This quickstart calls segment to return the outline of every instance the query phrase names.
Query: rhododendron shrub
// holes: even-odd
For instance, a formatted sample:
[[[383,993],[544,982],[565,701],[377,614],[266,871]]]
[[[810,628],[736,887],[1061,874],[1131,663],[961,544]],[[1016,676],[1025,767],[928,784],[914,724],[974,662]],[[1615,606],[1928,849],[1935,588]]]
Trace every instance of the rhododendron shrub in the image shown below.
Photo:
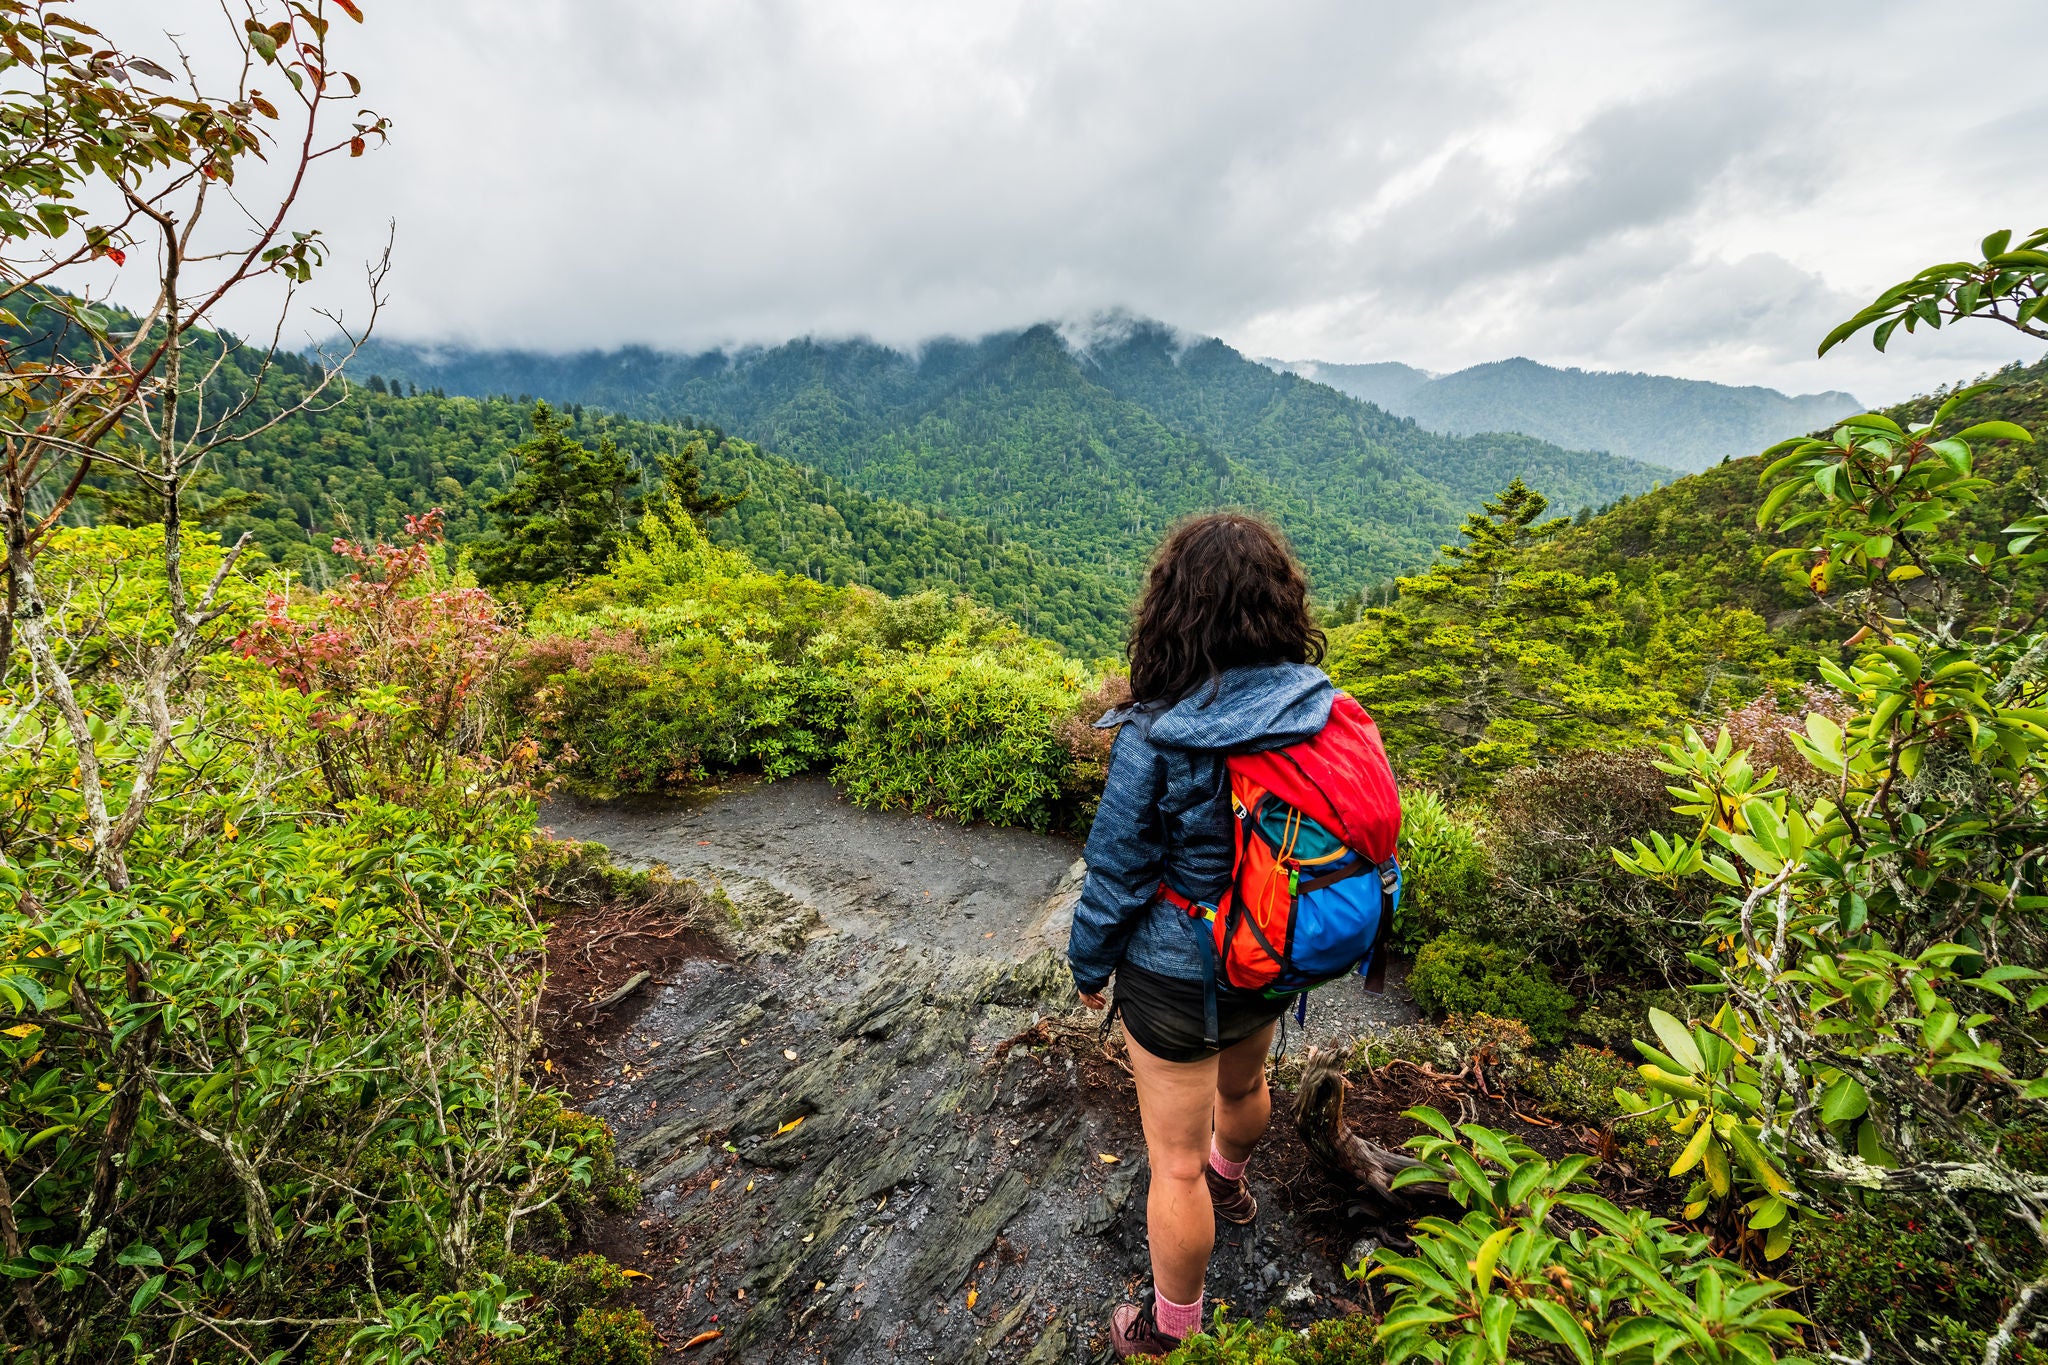
[[[439,509],[406,519],[405,543],[364,545],[337,538],[332,550],[355,566],[343,582],[308,602],[281,588],[268,592],[261,617],[235,641],[236,652],[269,665],[281,680],[306,698],[321,769],[333,800],[430,788],[448,778],[451,763],[481,763],[496,723],[490,685],[502,670],[517,628],[507,607],[483,589],[454,581],[436,566],[434,550],[443,537]],[[511,763],[530,762],[532,746],[514,746]]]

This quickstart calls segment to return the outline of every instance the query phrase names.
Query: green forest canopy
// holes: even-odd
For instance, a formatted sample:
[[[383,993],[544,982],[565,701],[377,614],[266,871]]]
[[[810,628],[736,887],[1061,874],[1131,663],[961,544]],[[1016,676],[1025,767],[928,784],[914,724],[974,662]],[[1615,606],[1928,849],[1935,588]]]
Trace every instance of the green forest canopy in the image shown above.
[[[1469,510],[1519,476],[1565,507],[1599,506],[1671,476],[1665,470],[1517,436],[1442,437],[1318,384],[1274,372],[1214,340],[1194,343],[1158,324],[1135,323],[1122,335],[1080,344],[1045,325],[971,341],[935,340],[914,356],[867,342],[794,342],[768,350],[681,356],[645,350],[557,357],[372,345],[355,368],[454,393],[535,395],[560,404],[588,403],[634,417],[721,425],[851,488],[980,521],[994,545],[1025,539],[1033,552],[1075,568],[1106,571],[1128,591],[1157,530],[1181,514],[1224,503],[1258,507],[1286,525],[1322,591],[1334,597],[1424,565]]]
[[[619,418],[572,406],[565,415],[571,439],[593,446],[608,438],[652,476],[660,459],[704,441],[708,481],[715,490],[747,494],[737,509],[713,521],[714,539],[743,549],[764,565],[842,585],[856,582],[896,596],[932,589],[968,593],[1079,653],[1102,654],[1114,650],[1130,586],[1120,576],[1100,568],[1059,563],[968,518],[872,496],[715,429]],[[458,546],[479,540],[491,527],[487,508],[513,477],[509,451],[533,436],[533,403],[505,398],[450,397],[388,385],[380,378],[354,387],[345,403],[297,417],[224,452],[196,489],[209,523],[227,536],[249,531],[267,557],[322,584],[336,568],[330,546],[336,537],[395,538],[405,517],[442,507],[450,540]],[[281,357],[284,369],[269,380],[277,401],[288,402],[309,380],[309,366],[295,357]],[[102,513],[130,522],[148,510],[118,486],[101,499]]]

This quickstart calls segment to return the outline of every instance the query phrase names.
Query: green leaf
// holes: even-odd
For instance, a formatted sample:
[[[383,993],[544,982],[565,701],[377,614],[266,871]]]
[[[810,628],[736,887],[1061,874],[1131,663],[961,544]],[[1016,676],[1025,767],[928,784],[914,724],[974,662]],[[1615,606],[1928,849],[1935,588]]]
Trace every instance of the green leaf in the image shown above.
[[[1512,1328],[1517,1309],[1516,1300],[1503,1296],[1493,1295],[1487,1297],[1481,1305],[1481,1323],[1486,1342],[1494,1361],[1507,1362]],[[1504,1234],[1512,1229],[1503,1229]]]
[[[1424,1125],[1445,1139],[1456,1141],[1455,1130],[1445,1117],[1431,1106],[1418,1106],[1404,1111],[1402,1116]]]
[[[1423,1327],[1456,1320],[1456,1314],[1420,1304],[1408,1304],[1396,1308],[1389,1312],[1381,1324],[1379,1335],[1383,1337],[1394,1332],[1416,1327]]]
[[[165,1274],[160,1273],[145,1280],[137,1289],[131,1301],[130,1316],[138,1315],[151,1304],[159,1295],[167,1278]]]
[[[48,1139],[62,1133],[70,1131],[74,1125],[66,1124],[61,1124],[48,1127],[40,1131],[24,1143],[18,1156],[32,1150]]]
[[[1726,1198],[1732,1187],[1732,1174],[1725,1148],[1716,1141],[1706,1146],[1702,1168],[1710,1190],[1716,1198]],[[1702,1122],[1702,1128],[1710,1132],[1714,1131],[1712,1125]]]
[[[1882,315],[1882,307],[1873,306],[1861,312],[1832,330],[1819,345],[1817,355],[1823,357],[1835,346],[1845,340],[1877,317]]]
[[[1792,1220],[1784,1220],[1771,1227],[1766,1234],[1765,1253],[1767,1260],[1776,1260],[1782,1258],[1790,1248],[1792,1234],[1794,1226]]]
[[[1861,1158],[1872,1165],[1893,1169],[1898,1164],[1897,1160],[1884,1146],[1873,1123],[1866,1119],[1858,1127],[1856,1137],[1858,1153]]]
[[[1844,420],[1842,424],[1847,427],[1880,431],[1890,435],[1903,437],[1905,433],[1894,420],[1881,413],[1871,412],[1850,417]]]
[[[1660,1009],[1652,1008],[1648,1013],[1648,1019],[1666,1053],[1684,1069],[1696,1075],[1706,1072],[1705,1063],[1687,1027],[1674,1016]]]
[[[1527,1302],[1527,1308],[1542,1318],[1571,1352],[1580,1365],[1592,1365],[1593,1355],[1591,1344],[1577,1321],[1560,1305],[1545,1299],[1533,1298]]]
[[[1653,1064],[1645,1064],[1637,1068],[1638,1072],[1649,1086],[1657,1090],[1704,1102],[1710,1097],[1707,1088],[1689,1077],[1673,1073]]]
[[[1861,1084],[1852,1076],[1842,1075],[1828,1086],[1822,1097],[1821,1111],[1824,1121],[1833,1123],[1862,1117],[1868,1108],[1868,1096]]]
[[[1671,1167],[1669,1174],[1674,1177],[1683,1175],[1702,1160],[1713,1137],[1712,1124],[1702,1121]]]
[[[1517,1230],[1512,1226],[1499,1229],[1486,1238],[1473,1259],[1473,1270],[1476,1286],[1482,1292],[1486,1290],[1491,1281],[1495,1264],[1501,1252]]]
[[[1968,441],[1999,439],[2033,444],[2034,437],[2025,429],[2009,421],[1995,420],[1974,425],[1957,434],[1957,439]]]
[[[1731,1126],[1726,1136],[1729,1143],[1743,1163],[1766,1189],[1774,1195],[1788,1196],[1793,1193],[1792,1187],[1742,1125],[1738,1123]]]
[[[1610,1358],[1648,1347],[1656,1342],[1665,1329],[1665,1324],[1657,1319],[1648,1317],[1635,1317],[1623,1321],[1609,1336],[1606,1345],[1606,1353]]]
[[[2010,229],[2001,229],[1986,236],[1981,243],[1981,251],[1984,258],[1988,259],[1997,256],[2006,251],[2013,235]]]
[[[1760,529],[1768,528],[1790,498],[1805,485],[1805,480],[1792,480],[1778,485],[1768,496],[1757,513],[1756,523]]]

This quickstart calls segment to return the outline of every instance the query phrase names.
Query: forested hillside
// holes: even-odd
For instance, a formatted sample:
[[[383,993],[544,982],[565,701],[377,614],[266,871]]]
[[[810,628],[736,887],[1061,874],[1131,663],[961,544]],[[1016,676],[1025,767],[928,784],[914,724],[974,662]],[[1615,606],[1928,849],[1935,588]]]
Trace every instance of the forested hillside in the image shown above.
[[[742,548],[763,565],[842,585],[857,582],[895,595],[934,588],[966,592],[1085,656],[1113,652],[1120,633],[1129,584],[1119,575],[1050,558],[969,518],[875,497],[720,431],[620,418],[576,408],[568,412],[574,438],[591,444],[608,435],[650,475],[655,460],[702,441],[708,486],[746,496],[737,508],[712,522],[714,540]],[[195,483],[206,522],[230,536],[247,530],[269,558],[323,584],[337,564],[330,548],[335,538],[395,538],[406,516],[441,508],[449,541],[458,548],[490,530],[489,506],[515,472],[508,452],[532,432],[532,405],[504,398],[476,399],[398,390],[378,380],[221,451]],[[102,475],[97,502],[101,519],[134,520],[147,511],[126,482]],[[286,356],[268,382],[271,403],[290,406],[313,376],[304,363]],[[246,382],[231,364],[218,381],[224,390]]]
[[[914,356],[866,342],[794,342],[768,350],[676,357],[640,349],[562,357],[375,345],[357,359],[354,371],[470,394],[526,394],[650,417],[710,420],[863,490],[984,520],[997,536],[1028,538],[1036,550],[1073,565],[1134,572],[1150,533],[1185,512],[1227,501],[1259,506],[1286,521],[1322,591],[1339,594],[1423,564],[1477,502],[1517,475],[1539,483],[1564,507],[1599,506],[1668,477],[1667,471],[1604,455],[1568,452],[1527,437],[1441,437],[1321,386],[1272,372],[1214,340],[1192,346],[1164,326],[1140,322],[1111,337],[1080,346],[1047,325],[966,341],[935,340]]]
[[[1702,470],[1726,457],[1749,454],[1787,437],[1822,426],[1861,410],[1853,395],[1837,391],[1791,396],[1760,386],[1739,387],[1659,375],[1562,369],[1517,357],[1436,376],[1403,364],[1342,365],[1315,361],[1271,362],[1276,367],[1311,378],[1414,421],[1427,430],[1455,433],[1513,431],[1575,449],[1601,450],[1667,468]]]
[[[1589,573],[1613,573],[1626,586],[1656,590],[1675,607],[1743,606],[1764,615],[1782,636],[1798,639],[1826,627],[1805,567],[1788,561],[1766,568],[1765,560],[1783,547],[1806,542],[1802,533],[1758,529],[1759,476],[1769,462],[1754,454],[1716,466],[1615,506],[1560,539],[1555,547],[1559,562]],[[1987,542],[2033,510],[2026,477],[2033,460],[2029,447],[1995,439],[1982,446],[1978,471],[1992,483],[1980,501],[1961,509],[1947,534]],[[2048,358],[2026,366],[2012,365],[1990,378],[1984,391],[1966,400],[1955,415],[1958,420],[2006,420],[2032,431],[2048,430]],[[1931,421],[1945,391],[1883,410],[1902,427]]]

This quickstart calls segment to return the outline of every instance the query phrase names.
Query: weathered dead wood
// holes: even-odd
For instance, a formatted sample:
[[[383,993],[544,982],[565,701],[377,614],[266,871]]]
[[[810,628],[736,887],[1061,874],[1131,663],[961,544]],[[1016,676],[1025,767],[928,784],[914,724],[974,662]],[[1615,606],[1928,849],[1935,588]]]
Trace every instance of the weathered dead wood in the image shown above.
[[[1400,1172],[1421,1166],[1418,1160],[1365,1139],[1345,1121],[1344,1106],[1348,1087],[1342,1055],[1312,1047],[1307,1054],[1294,1105],[1294,1120],[1310,1152],[1329,1169],[1352,1180],[1373,1201],[1405,1220],[1433,1211],[1449,1202],[1443,1186],[1436,1182],[1412,1184],[1396,1191],[1391,1183]]]
[[[635,973],[619,988],[590,1006],[592,1013],[601,1013],[614,1007],[626,999],[652,979],[652,973],[646,970],[642,970]]]

